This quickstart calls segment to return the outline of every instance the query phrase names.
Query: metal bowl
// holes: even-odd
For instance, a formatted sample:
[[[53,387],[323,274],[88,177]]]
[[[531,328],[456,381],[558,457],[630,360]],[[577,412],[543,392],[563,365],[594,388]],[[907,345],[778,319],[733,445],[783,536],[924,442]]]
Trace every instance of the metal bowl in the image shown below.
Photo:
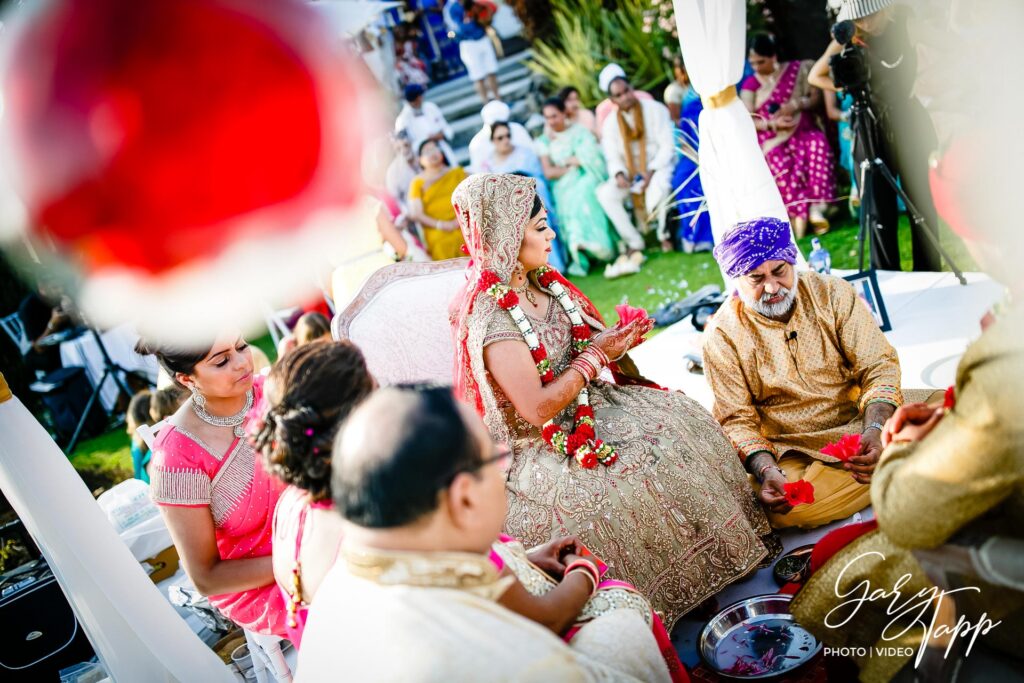
[[[698,642],[699,653],[708,667],[723,677],[741,680],[762,680],[788,674],[814,657],[822,648],[821,642],[796,622],[789,612],[790,595],[782,594],[770,594],[747,598],[731,605],[722,610],[704,626]]]

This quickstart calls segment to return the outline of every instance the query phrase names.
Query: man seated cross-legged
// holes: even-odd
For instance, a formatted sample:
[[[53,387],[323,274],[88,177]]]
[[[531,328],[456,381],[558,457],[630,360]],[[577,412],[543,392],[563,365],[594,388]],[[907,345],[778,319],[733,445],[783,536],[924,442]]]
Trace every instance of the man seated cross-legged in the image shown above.
[[[795,270],[797,252],[788,223],[774,218],[762,218],[737,225],[713,251],[726,274],[736,282],[737,294],[716,313],[704,346],[704,370],[715,397],[714,413],[758,483],[759,495],[775,528],[798,526],[810,529],[846,517],[870,505],[869,482],[881,452],[881,427],[903,402],[899,357],[850,283],[835,276]],[[861,435],[860,451],[845,463],[819,451],[848,433]],[[814,503],[792,507],[786,503],[782,487],[801,478],[814,486]]]

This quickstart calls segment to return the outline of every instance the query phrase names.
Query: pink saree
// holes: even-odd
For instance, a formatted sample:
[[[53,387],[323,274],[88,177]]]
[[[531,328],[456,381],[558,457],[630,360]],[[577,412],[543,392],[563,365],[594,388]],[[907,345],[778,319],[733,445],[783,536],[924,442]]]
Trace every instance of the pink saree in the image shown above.
[[[790,216],[807,218],[810,204],[833,201],[835,193],[834,164],[832,151],[824,132],[817,127],[810,111],[800,112],[797,127],[790,131],[778,131],[766,130],[757,132],[758,140]],[[761,84],[753,74],[742,83],[741,90],[754,92],[755,113],[769,121],[778,107],[806,93],[806,74],[800,61],[793,61],[786,64],[774,88]]]
[[[153,446],[153,470],[150,497],[160,506],[209,507],[214,520],[217,547],[222,560],[229,560],[270,556],[272,545],[272,514],[284,484],[264,471],[261,459],[244,437],[234,439],[225,453],[217,454],[198,437],[181,428],[170,425],[160,431]],[[263,634],[285,635],[285,603],[277,586],[272,582],[264,586],[236,593],[208,596],[209,602],[235,623],[247,630]],[[259,405],[262,392],[262,378],[256,378],[254,404]]]

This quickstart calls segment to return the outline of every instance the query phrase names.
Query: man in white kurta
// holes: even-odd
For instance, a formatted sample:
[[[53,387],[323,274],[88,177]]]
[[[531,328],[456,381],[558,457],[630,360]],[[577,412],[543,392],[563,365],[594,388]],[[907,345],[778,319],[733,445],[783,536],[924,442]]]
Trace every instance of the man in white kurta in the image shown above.
[[[428,139],[436,141],[450,163],[455,164],[454,152],[450,146],[449,141],[454,136],[454,131],[437,105],[424,99],[424,88],[417,84],[411,84],[405,87],[404,97],[406,102],[395,121],[395,132],[406,130],[412,143],[413,151],[418,154],[419,146]]]
[[[498,122],[508,123],[513,146],[533,149],[533,140],[526,128],[519,123],[510,121],[511,111],[507,104],[498,100],[492,100],[482,108],[481,115],[484,125],[474,136],[469,143],[470,164],[468,169],[472,172],[481,172],[483,168],[483,163],[489,159],[493,150],[493,144],[491,140],[491,127]]]
[[[634,206],[644,216],[657,214],[657,236],[664,246],[669,246],[666,222],[672,175],[676,159],[674,127],[667,108],[661,103],[637,98],[632,86],[623,75],[610,80],[605,89],[612,101],[618,105],[618,111],[606,118],[602,126],[601,142],[610,178],[597,189],[597,197],[620,237],[629,249],[629,260],[637,267],[642,263],[644,242],[641,232],[646,232],[647,221],[642,219],[639,231],[624,205],[632,194]]]
[[[331,486],[335,509],[350,522],[338,560],[318,588],[303,634],[295,682],[338,681],[448,682],[453,681],[647,681],[669,683],[669,674],[648,625],[635,610],[614,610],[587,623],[574,637],[572,648],[549,629],[503,607],[496,601],[517,579],[499,571],[486,554],[505,523],[506,503],[504,488],[508,451],[495,445],[472,407],[454,402],[450,388],[396,386],[379,389],[351,414],[336,442]]]

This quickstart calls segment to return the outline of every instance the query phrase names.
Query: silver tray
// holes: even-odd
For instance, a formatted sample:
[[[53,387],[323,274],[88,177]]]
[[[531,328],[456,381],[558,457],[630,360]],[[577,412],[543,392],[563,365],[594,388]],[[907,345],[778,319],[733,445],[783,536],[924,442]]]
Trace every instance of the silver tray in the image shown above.
[[[698,642],[699,653],[708,667],[721,676],[741,680],[757,680],[777,677],[791,672],[813,658],[822,649],[822,644],[810,633],[796,622],[789,612],[790,595],[783,594],[770,594],[747,598],[731,605],[722,610],[704,626]]]

